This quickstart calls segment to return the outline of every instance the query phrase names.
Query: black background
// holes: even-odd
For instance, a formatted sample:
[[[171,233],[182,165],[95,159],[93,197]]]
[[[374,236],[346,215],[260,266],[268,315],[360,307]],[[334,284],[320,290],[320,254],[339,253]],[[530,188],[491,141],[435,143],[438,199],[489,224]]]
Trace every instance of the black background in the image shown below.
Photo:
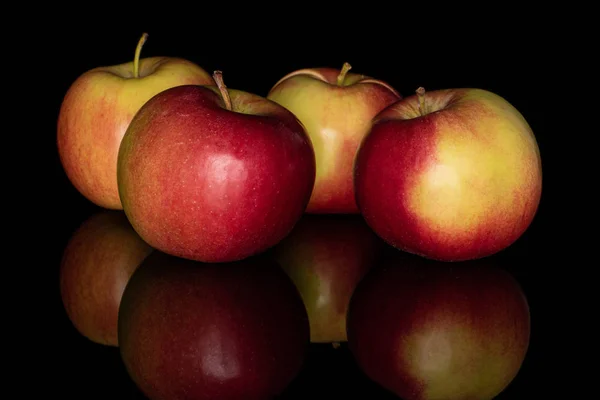
[[[91,343],[75,331],[63,310],[58,289],[58,268],[63,249],[74,230],[98,208],[87,201],[72,187],[61,167],[56,148],[56,121],[62,99],[72,82],[82,73],[96,66],[118,64],[132,60],[136,44],[142,32],[149,32],[149,37],[142,51],[142,57],[161,55],[188,58],[209,71],[221,69],[228,87],[252,92],[265,96],[272,85],[285,74],[299,68],[326,66],[338,68],[346,61],[353,65],[353,71],[385,80],[406,97],[420,85],[429,90],[458,87],[478,87],[500,94],[521,112],[533,129],[541,152],[544,177],[542,199],[535,219],[527,232],[509,251],[510,256],[520,260],[514,272],[528,297],[532,315],[532,338],[529,353],[518,376],[499,399],[518,399],[556,392],[566,383],[563,379],[547,384],[566,367],[560,361],[565,353],[558,339],[562,323],[556,321],[568,312],[557,309],[556,293],[552,288],[557,276],[549,262],[559,260],[557,238],[561,216],[557,207],[561,194],[557,187],[560,158],[560,141],[554,126],[554,87],[548,83],[548,75],[559,76],[553,66],[560,51],[556,28],[550,20],[533,21],[518,15],[492,23],[488,18],[468,18],[439,25],[423,16],[418,19],[405,14],[389,20],[356,10],[351,17],[346,5],[337,16],[319,14],[313,18],[293,23],[284,12],[285,18],[266,17],[245,22],[245,18],[199,18],[189,26],[172,27],[160,24],[126,23],[119,18],[70,26],[66,19],[40,32],[36,38],[37,61],[49,64],[51,79],[44,79],[42,94],[35,99],[39,112],[32,122],[41,125],[39,146],[35,145],[36,161],[44,166],[22,183],[35,194],[27,197],[28,218],[42,227],[34,237],[43,242],[43,249],[29,243],[23,254],[34,269],[25,271],[27,276],[40,272],[34,280],[40,286],[19,301],[27,311],[20,314],[30,328],[22,330],[32,338],[24,348],[29,355],[18,373],[23,376],[44,376],[44,384],[28,379],[31,386],[22,390],[34,390],[38,384],[44,392],[66,398],[143,398],[127,375],[119,358],[118,350]],[[309,355],[306,368],[290,387],[289,398],[343,398],[362,391],[368,398],[394,398],[361,375],[344,346],[336,351],[326,346],[315,346]],[[38,190],[33,182],[43,183],[48,190]]]

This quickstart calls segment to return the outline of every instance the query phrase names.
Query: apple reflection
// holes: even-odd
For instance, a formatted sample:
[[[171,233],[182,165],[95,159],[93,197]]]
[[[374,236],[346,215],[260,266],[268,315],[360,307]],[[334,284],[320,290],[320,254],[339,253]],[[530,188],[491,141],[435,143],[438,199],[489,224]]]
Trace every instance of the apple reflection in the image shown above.
[[[305,214],[286,237],[269,251],[294,282],[301,294],[308,313],[311,331],[311,343],[331,343],[338,344],[346,341],[346,319],[347,307],[354,288],[367,271],[376,263],[384,247],[384,242],[367,226],[361,215],[347,214]]]
[[[167,399],[176,398],[246,400],[270,399],[282,392],[297,375],[302,368],[309,343],[309,325],[306,310],[295,285],[271,257],[257,256],[226,263],[203,263],[168,255],[157,250],[145,259],[132,276],[124,292],[119,313],[119,333],[120,353],[125,367],[132,380],[149,399]]]
[[[347,322],[349,348],[361,370],[372,380],[405,400],[444,399],[492,399],[504,390],[518,374],[528,350],[530,338],[530,313],[527,298],[518,282],[498,257],[454,263],[445,263],[391,249],[379,264],[370,270],[357,287],[350,301]]]
[[[68,317],[78,332],[93,342],[110,346],[118,346],[117,330],[118,310],[124,289],[132,274],[146,256],[154,250],[133,230],[123,211],[113,210],[101,210],[88,217],[73,233],[63,251],[59,273],[61,299]]]
[[[506,271],[521,268],[510,263],[519,259],[494,257],[470,262],[446,263],[431,261],[404,253],[380,242],[356,215],[305,215],[287,238],[265,255],[234,263],[207,264],[181,259],[156,251],[136,265],[129,297],[121,326],[129,342],[120,347],[66,342],[70,361],[66,368],[74,383],[60,390],[81,398],[94,386],[103,397],[154,399],[166,394],[188,399],[198,389],[198,398],[262,398],[266,399],[343,398],[360,393],[372,399],[396,399],[403,392],[403,399],[452,398],[490,398],[497,392],[497,399],[521,398],[524,389],[518,384],[505,391],[520,369],[529,345],[529,307],[519,283]],[[308,288],[316,305],[322,305],[323,320],[340,321],[341,313],[326,314],[341,299],[337,294],[346,292],[350,305],[347,340],[334,349],[328,341],[309,343],[310,305],[291,289],[280,264],[286,260],[299,271],[309,271]],[[116,249],[125,248],[127,234],[108,236],[110,221],[121,221],[124,233],[131,229],[122,212],[102,211],[83,223],[97,240],[72,239],[66,249],[78,248],[79,260],[102,254],[101,249],[112,249],[113,260],[119,260]],[[352,271],[359,271],[354,291],[348,285]],[[110,247],[101,243],[109,237],[117,238]],[[88,282],[105,283],[110,280],[97,278]],[[305,304],[307,314],[302,314],[301,302]],[[303,286],[294,285],[301,296]],[[99,293],[122,293],[103,289]]]

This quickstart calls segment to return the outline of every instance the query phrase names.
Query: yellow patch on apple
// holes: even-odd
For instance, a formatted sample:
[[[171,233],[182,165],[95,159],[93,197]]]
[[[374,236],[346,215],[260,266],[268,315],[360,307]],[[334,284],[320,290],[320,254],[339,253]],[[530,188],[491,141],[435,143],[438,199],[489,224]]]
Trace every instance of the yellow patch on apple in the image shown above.
[[[461,236],[468,240],[474,232],[491,222],[500,224],[505,214],[518,214],[527,209],[528,192],[539,190],[537,186],[540,179],[539,156],[538,149],[532,134],[527,135],[531,130],[527,123],[518,113],[508,109],[508,105],[491,93],[479,94],[487,97],[486,110],[465,98],[462,104],[456,106],[467,110],[472,107],[474,113],[483,117],[477,118],[466,113],[459,114],[441,113],[437,116],[435,143],[436,153],[431,162],[415,180],[416,185],[409,191],[408,206],[419,219],[421,224],[427,231],[452,237]]]

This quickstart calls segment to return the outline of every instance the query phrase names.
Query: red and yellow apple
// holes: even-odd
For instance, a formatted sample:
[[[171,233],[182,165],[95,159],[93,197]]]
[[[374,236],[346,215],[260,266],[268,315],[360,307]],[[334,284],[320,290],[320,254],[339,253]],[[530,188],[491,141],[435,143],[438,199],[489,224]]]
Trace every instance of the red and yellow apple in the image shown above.
[[[358,213],[353,186],[352,168],[356,151],[362,138],[368,132],[372,118],[385,107],[401,98],[400,94],[386,82],[363,75],[350,72],[351,66],[346,62],[342,69],[322,68],[300,69],[281,78],[270,90],[267,97],[292,111],[303,124],[313,144],[316,160],[316,176],[315,185],[306,212],[311,213]]]
[[[120,195],[125,212],[136,231],[152,246],[171,255],[206,262],[225,262],[238,260],[267,250],[288,234],[303,214],[309,199],[315,179],[315,157],[310,140],[301,124],[291,112],[278,104],[258,95],[225,87],[220,71],[214,71],[219,86],[187,85],[168,89],[151,98],[134,117],[125,134],[119,152],[117,174]]]
[[[171,87],[187,84],[214,84],[211,75],[193,62],[175,57],[152,57],[140,59],[141,49],[148,35],[144,34],[138,44],[133,61],[118,65],[98,67],[85,72],[72,83],[64,97],[59,113],[57,128],[57,145],[61,163],[69,180],[82,195],[98,206],[109,209],[122,209],[117,186],[117,155],[122,138],[133,116],[146,101],[159,92]]]
[[[305,214],[286,237],[272,249],[271,254],[294,282],[301,294],[308,313],[311,331],[311,343],[331,343],[335,345],[346,341],[346,316],[348,304],[353,291],[366,272],[376,263],[384,246],[383,241],[375,235],[358,214]]]
[[[117,332],[118,312],[123,292],[128,281],[138,266],[153,250],[134,230],[121,210],[103,210],[87,218],[72,235],[63,252],[59,273],[61,298],[67,315],[75,328],[85,337],[96,343],[111,346],[118,346],[118,336]]]
[[[307,314],[299,294],[293,283],[272,258],[256,256],[229,263],[202,263],[173,256],[157,251],[146,258],[131,278],[125,289],[119,312],[119,348],[122,360],[131,379],[149,399],[242,400],[254,400],[273,399],[285,389],[301,370],[309,347],[309,326]]]
[[[522,114],[504,98],[492,92],[480,89],[448,89],[425,92],[421,87],[416,94],[398,101],[374,117],[372,128],[360,145],[354,167],[354,182],[358,206],[369,226],[388,243],[399,249],[429,258],[445,261],[458,261],[485,257],[505,249],[519,238],[530,225],[537,211],[542,189],[542,170],[540,153],[533,131]]]
[[[373,267],[358,285],[350,301],[347,322],[348,346],[359,367],[370,379],[405,400],[490,400],[506,389],[521,370],[529,347],[531,325],[528,301],[519,283],[502,264],[496,264],[492,257],[455,263],[439,262],[396,250],[395,254],[385,258],[384,262]]]

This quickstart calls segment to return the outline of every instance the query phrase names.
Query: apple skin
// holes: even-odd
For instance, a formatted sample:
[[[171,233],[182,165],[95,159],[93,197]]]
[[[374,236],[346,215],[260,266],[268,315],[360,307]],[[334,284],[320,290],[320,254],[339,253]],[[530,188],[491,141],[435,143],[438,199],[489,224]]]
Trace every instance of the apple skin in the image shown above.
[[[290,234],[274,247],[270,253],[293,281],[301,294],[308,313],[311,330],[311,343],[329,343],[338,344],[346,341],[346,317],[347,309],[353,290],[364,275],[378,260],[384,245],[383,241],[370,229],[359,215],[351,214],[305,214],[296,225]]]
[[[131,379],[145,395],[154,400],[195,399],[259,400],[272,398],[283,391],[299,373],[305,361],[310,337],[308,317],[300,296],[293,283],[272,258],[257,256],[230,263],[202,263],[173,256],[157,251],[148,257],[136,271],[126,287],[119,314],[119,336],[121,357]]]
[[[360,369],[372,380],[405,400],[486,400],[494,398],[514,380],[524,361],[530,341],[530,313],[527,299],[519,284],[503,265],[488,258],[448,264],[395,250],[395,256],[386,257],[385,261],[370,270],[356,288],[350,302],[347,322],[348,330],[348,346]]]
[[[60,108],[57,126],[57,145],[61,163],[69,180],[82,195],[98,206],[109,209],[122,210],[117,184],[117,155],[122,138],[134,115],[144,103],[157,93],[174,86],[192,84],[215,84],[212,76],[198,65],[190,61],[174,57],[150,57],[139,60],[140,73],[138,79],[133,76],[133,61],[117,65],[94,68],[81,74],[71,85],[65,95]]]
[[[118,346],[118,336],[117,331],[118,311],[123,292],[128,281],[137,267],[153,250],[134,230],[121,210],[103,210],[92,215],[82,223],[70,238],[63,252],[59,271],[60,293],[63,304],[68,317],[75,327],[83,336],[96,343],[109,346]]]
[[[288,234],[304,212],[313,187],[315,176],[315,160],[311,142],[301,124],[293,114],[280,105],[257,95],[233,89],[228,89],[234,111],[226,109],[217,86],[188,85],[169,89],[149,100],[134,117],[123,139],[118,161],[118,182],[124,210],[137,232],[152,246],[168,254],[204,262],[226,262],[238,260],[267,250]]]
[[[373,117],[385,107],[401,98],[400,94],[386,82],[360,74],[347,72],[341,85],[337,83],[338,76],[342,71],[326,67],[297,70],[281,78],[270,90],[267,97],[292,111],[304,125],[313,145],[316,159],[316,175],[315,186],[306,211],[308,213],[358,213],[353,186],[353,165],[355,154],[361,140],[368,131]]]
[[[489,256],[510,246],[527,230],[535,215],[541,198],[542,174],[540,152],[532,130],[522,115],[502,97],[486,90],[466,88],[431,91],[424,95],[427,115],[420,116],[418,95],[407,97],[383,110],[374,120],[372,128],[360,145],[354,167],[354,182],[358,206],[370,227],[388,243],[402,250],[440,261],[461,261]]]

